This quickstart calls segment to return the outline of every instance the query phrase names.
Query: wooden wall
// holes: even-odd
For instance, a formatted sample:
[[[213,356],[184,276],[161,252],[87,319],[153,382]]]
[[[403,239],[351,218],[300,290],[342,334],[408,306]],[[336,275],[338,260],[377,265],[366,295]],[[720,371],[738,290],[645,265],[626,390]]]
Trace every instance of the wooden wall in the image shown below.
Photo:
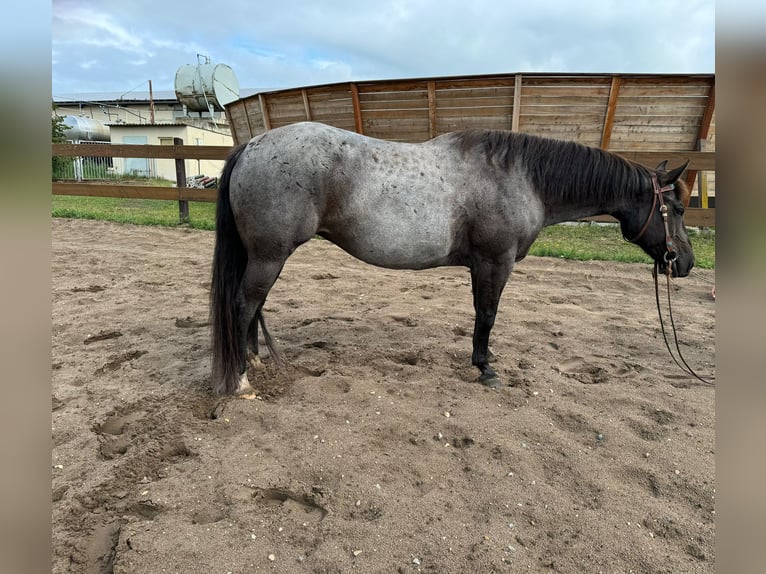
[[[317,121],[387,140],[411,142],[421,142],[444,133],[467,128],[508,129],[577,142],[618,152],[715,152],[715,76],[711,74],[688,75],[530,74],[501,74],[480,76],[427,78],[332,84],[260,93],[229,104],[226,109],[235,143],[244,142],[266,130],[301,121]],[[715,195],[714,176],[707,179],[708,194]],[[697,187],[697,172],[690,172],[689,183]]]

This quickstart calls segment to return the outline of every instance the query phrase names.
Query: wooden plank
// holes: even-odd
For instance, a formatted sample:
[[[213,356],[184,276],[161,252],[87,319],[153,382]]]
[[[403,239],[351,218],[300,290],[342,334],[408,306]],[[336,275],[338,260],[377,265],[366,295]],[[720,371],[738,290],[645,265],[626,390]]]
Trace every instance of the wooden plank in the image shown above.
[[[689,138],[696,139],[698,128],[693,125],[628,125],[622,124],[615,127],[614,133],[627,134],[643,135],[647,137],[651,137],[658,134],[682,134]]]
[[[515,84],[505,85],[497,85],[481,87],[473,87],[471,86],[459,88],[447,88],[441,87],[434,81],[435,90],[440,97],[461,97],[465,98],[482,97],[494,97],[513,96],[515,88]]]
[[[241,109],[245,117],[247,129],[247,137],[243,138],[239,137],[235,138],[235,143],[247,141],[256,135],[256,131],[250,116],[248,112],[248,107],[242,102]]]
[[[428,81],[428,106],[429,128],[429,140],[437,135],[436,124],[436,108],[437,110],[436,96],[435,81]]]
[[[698,84],[682,86],[674,86],[652,85],[653,86],[631,84],[629,80],[626,80],[623,85],[623,93],[628,97],[652,97],[663,96],[670,97],[674,96],[706,98],[709,91],[709,84]]]
[[[253,102],[253,103],[245,105],[245,114],[247,117],[247,126],[249,131],[248,138],[242,141],[248,141],[257,135],[266,131],[266,127],[263,123],[263,116],[261,113],[261,109],[260,105]]]
[[[504,75],[502,76],[495,76],[480,78],[465,78],[443,79],[435,79],[437,92],[444,89],[464,89],[491,88],[499,86],[507,86],[512,87],[515,83],[515,75]]]
[[[186,183],[186,174],[185,159],[175,159],[176,183],[176,188],[179,189],[185,187]],[[189,223],[189,210],[188,201],[179,198],[179,223]],[[179,146],[183,145],[183,139],[181,138],[173,137],[173,146]]]
[[[565,110],[569,113],[576,113],[581,110],[584,113],[599,113],[603,118],[608,102],[608,98],[592,99],[554,98],[532,98],[523,96],[520,103],[522,107],[522,113],[530,110],[537,109],[542,111],[549,110]]]
[[[308,94],[306,89],[302,89],[301,92],[304,108],[306,118],[307,122],[312,120],[311,107],[309,101]]]
[[[350,83],[350,87],[352,99],[352,103],[354,118],[354,123],[356,132],[360,134],[364,134],[364,130],[362,120],[362,113],[360,108],[359,95],[358,89],[356,83]]]
[[[682,107],[698,108],[703,109],[707,106],[708,99],[703,97],[696,98],[678,97],[666,97],[662,96],[652,97],[635,97],[627,96],[622,89],[619,100],[619,106],[659,106]]]
[[[378,92],[399,92],[422,91],[427,91],[427,80],[394,80],[388,81],[387,80],[376,82],[359,82],[355,83],[360,94],[361,93],[368,94]]]
[[[621,82],[621,78],[618,76],[614,76],[612,81],[604,124],[601,140],[601,147],[605,149],[608,148],[612,133],[617,102],[620,90]]]
[[[700,123],[698,137],[699,140],[707,140],[710,132],[710,129],[714,114],[715,108],[715,82],[713,79],[713,82],[709,88],[706,108],[704,112]]]
[[[594,113],[571,114],[563,115],[554,110],[548,112],[535,109],[530,111],[522,113],[520,118],[521,124],[542,124],[557,125],[572,124],[575,119],[574,123],[593,124],[598,124],[600,127],[603,123],[603,109]]]
[[[686,208],[684,215],[684,223],[686,227],[715,227],[715,208]],[[617,219],[608,215],[602,215],[581,219],[578,221],[593,221],[609,223],[618,223]]]
[[[217,189],[186,188],[113,184],[52,182],[52,195],[124,198],[135,199],[174,200],[210,202],[215,202],[217,198]]]
[[[697,125],[697,122],[692,118],[681,116],[664,116],[624,115],[614,118],[614,126],[678,126]]]
[[[503,106],[512,107],[514,99],[512,94],[507,96],[501,96],[465,98],[443,97],[440,95],[438,101],[438,109],[445,109],[454,108],[459,109],[468,109],[476,107],[497,106]]]
[[[590,86],[574,87],[569,86],[565,87],[545,86],[531,87],[525,84],[524,87],[524,94],[530,97],[545,99],[550,98],[569,98],[575,100],[581,100],[600,99],[607,100],[610,93],[610,87],[594,87]]]
[[[153,145],[109,144],[52,144],[52,155],[59,157],[112,157],[135,158],[180,159],[204,159],[211,160],[226,159],[233,146],[193,146],[189,145],[177,146]]]
[[[231,105],[225,106],[224,111],[231,133],[233,140],[235,146],[240,142],[240,130],[242,130],[243,126],[247,126],[246,118],[244,114],[244,104],[241,102],[236,102]],[[241,120],[245,117],[245,121]]]
[[[611,83],[611,75],[595,75],[591,76],[573,75],[554,76],[554,75],[539,75],[524,74],[524,87],[531,89],[535,87],[577,87],[602,86],[608,90]]]
[[[349,91],[335,91],[331,92],[321,91],[314,91],[310,89],[307,89],[309,99],[312,104],[326,102],[347,101],[350,105],[351,101],[351,96]]]
[[[672,75],[652,74],[642,74],[638,75],[624,74],[624,81],[629,85],[634,86],[639,86],[643,85],[652,87],[659,86],[673,87],[695,85],[708,85],[714,76],[713,74]]]
[[[519,131],[521,106],[523,77],[522,74],[516,74],[515,78],[513,103],[511,125],[511,130],[515,132]]]
[[[483,117],[488,116],[495,116],[510,119],[512,116],[512,106],[507,106],[503,107],[497,106],[485,106],[487,107],[467,108],[441,108],[437,109],[437,117],[449,118],[465,116],[466,117],[479,116]]]
[[[427,101],[428,89],[413,91],[405,92],[381,92],[365,93],[359,92],[359,96],[360,102],[397,101],[407,101],[412,100],[423,101]]]
[[[258,94],[258,99],[260,107],[261,114],[264,125],[265,130],[269,131],[271,128],[267,103],[264,98],[263,94]]]
[[[466,129],[508,129],[508,119],[496,117],[477,117],[475,118],[437,118],[437,130],[441,133],[446,133]]]
[[[667,159],[670,166],[677,166],[683,163],[688,159],[690,160],[689,169],[715,171],[715,152],[709,152],[681,151],[676,152],[666,151],[652,151],[646,152],[642,151],[622,150],[609,150],[614,153],[618,154],[630,160],[647,166],[653,168],[663,161]]]
[[[664,148],[662,144],[666,144],[682,143],[686,145],[686,149],[692,150],[696,150],[694,134],[656,133],[626,133],[616,130],[613,134],[613,142],[615,142],[615,148],[617,142],[642,142],[651,143],[656,145],[655,149],[660,150]]]
[[[409,100],[366,102],[360,99],[360,108],[362,112],[372,111],[379,110],[409,110],[413,109],[428,110],[428,102],[427,98],[416,100]]]

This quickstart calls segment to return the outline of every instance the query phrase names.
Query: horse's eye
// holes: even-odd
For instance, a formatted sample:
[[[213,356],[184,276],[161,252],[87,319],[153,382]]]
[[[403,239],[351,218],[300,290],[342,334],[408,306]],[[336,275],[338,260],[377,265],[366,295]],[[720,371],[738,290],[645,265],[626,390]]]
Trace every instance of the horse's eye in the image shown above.
[[[674,211],[679,215],[683,215],[685,211],[685,209],[683,205],[678,205],[674,206]]]

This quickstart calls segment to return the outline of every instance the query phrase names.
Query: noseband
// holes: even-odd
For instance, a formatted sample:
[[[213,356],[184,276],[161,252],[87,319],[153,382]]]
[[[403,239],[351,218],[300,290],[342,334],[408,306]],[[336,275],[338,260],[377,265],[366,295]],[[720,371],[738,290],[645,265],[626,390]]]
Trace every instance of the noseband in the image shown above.
[[[655,208],[659,201],[659,208],[663,221],[666,238],[666,251],[664,254],[664,259],[667,264],[669,270],[672,263],[677,257],[677,256],[669,229],[668,218],[668,208],[664,201],[663,193],[675,189],[675,184],[669,184],[663,187],[659,186],[657,175],[653,172],[651,176],[653,188],[653,202],[646,221],[637,235],[628,241],[635,244],[645,233],[653,217]]]

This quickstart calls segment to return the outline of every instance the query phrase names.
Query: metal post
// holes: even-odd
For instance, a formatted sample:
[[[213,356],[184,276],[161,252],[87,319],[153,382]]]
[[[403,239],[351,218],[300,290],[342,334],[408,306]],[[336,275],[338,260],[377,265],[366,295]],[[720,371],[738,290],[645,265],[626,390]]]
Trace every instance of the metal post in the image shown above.
[[[177,188],[182,188],[186,187],[186,179],[185,160],[182,158],[176,158],[175,160],[177,181],[176,182]],[[189,213],[189,208],[188,201],[182,200],[179,199],[179,223],[183,224],[190,222]],[[184,143],[182,138],[173,138],[173,146],[180,146]]]

